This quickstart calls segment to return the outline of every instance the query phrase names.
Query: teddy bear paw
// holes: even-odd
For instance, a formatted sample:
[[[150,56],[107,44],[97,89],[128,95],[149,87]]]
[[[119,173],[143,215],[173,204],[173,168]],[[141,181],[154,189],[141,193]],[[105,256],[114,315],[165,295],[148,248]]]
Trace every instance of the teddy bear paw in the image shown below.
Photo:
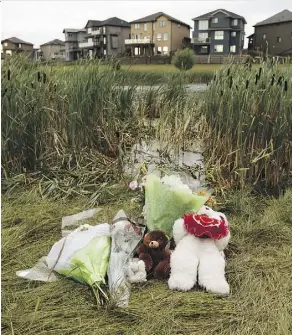
[[[147,278],[147,274],[145,268],[145,263],[141,260],[137,261],[133,261],[129,263],[128,275],[128,279],[130,283],[136,283],[143,282],[147,281],[146,276]]]
[[[194,280],[191,279],[193,278],[189,278],[186,276],[181,275],[177,275],[175,276],[171,276],[168,281],[168,283],[169,289],[174,290],[184,291],[188,291],[192,289],[195,284]]]
[[[209,281],[199,284],[202,286],[209,292],[217,294],[227,295],[230,293],[230,289],[229,285],[225,279],[219,280],[214,279],[213,281]]]

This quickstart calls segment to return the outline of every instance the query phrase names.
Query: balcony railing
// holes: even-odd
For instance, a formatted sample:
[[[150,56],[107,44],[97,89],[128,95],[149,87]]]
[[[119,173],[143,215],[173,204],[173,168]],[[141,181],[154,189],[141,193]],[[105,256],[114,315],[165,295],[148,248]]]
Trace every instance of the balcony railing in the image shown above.
[[[191,43],[196,44],[206,44],[210,43],[211,39],[208,37],[209,38],[205,38],[195,37],[197,38],[193,38],[191,39]]]
[[[79,44],[79,48],[83,48],[98,47],[103,45],[104,44],[103,41],[87,41],[85,42],[80,42]]]
[[[125,39],[125,44],[129,45],[132,44],[148,44],[152,43],[152,40],[147,38],[145,39]]]
[[[100,35],[101,34],[101,30],[93,30],[91,33],[91,35],[95,35],[93,36]]]

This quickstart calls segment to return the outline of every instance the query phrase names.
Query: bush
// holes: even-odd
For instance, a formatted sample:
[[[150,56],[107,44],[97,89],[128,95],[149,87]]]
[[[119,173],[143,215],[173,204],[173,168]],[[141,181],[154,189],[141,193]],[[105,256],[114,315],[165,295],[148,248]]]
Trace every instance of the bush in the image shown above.
[[[185,49],[181,50],[177,50],[174,55],[172,59],[172,62],[175,67],[181,70],[188,70],[192,68],[194,64],[194,52],[190,49]]]

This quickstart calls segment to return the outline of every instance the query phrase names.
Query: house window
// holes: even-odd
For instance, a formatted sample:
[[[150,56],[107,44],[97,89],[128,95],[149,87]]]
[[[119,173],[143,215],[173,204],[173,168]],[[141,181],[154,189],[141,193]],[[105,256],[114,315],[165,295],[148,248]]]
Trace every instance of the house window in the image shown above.
[[[231,53],[235,53],[236,51],[236,45],[231,45],[230,47],[230,51]]]
[[[263,37],[263,39],[266,39],[266,34],[264,32]]]
[[[201,53],[208,53],[208,47],[206,46],[202,46],[201,49]]]
[[[22,44],[19,43],[18,46],[20,48],[22,48]]]
[[[281,37],[277,37],[277,43],[280,43],[281,41]]]
[[[140,29],[140,24],[135,24],[135,29]]]
[[[103,50],[104,56],[106,56],[106,49]]]
[[[231,32],[231,36],[234,37],[236,37],[236,31],[232,31],[234,32]]]
[[[88,28],[88,34],[92,33],[92,28]]]
[[[212,23],[218,23],[218,18],[216,17],[214,18],[212,18]]]
[[[160,27],[162,27],[166,26],[166,21],[160,21],[159,23]]]
[[[238,24],[238,19],[233,19],[231,22],[232,27],[233,26],[237,26]]]
[[[199,23],[199,30],[207,30],[209,25],[209,21],[207,20],[200,20]]]
[[[8,45],[8,43],[6,41],[4,44],[4,47],[7,47]]]
[[[144,26],[144,31],[147,31],[147,23],[145,23]]]
[[[103,34],[107,33],[106,32],[106,27],[103,27]]]
[[[168,54],[168,46],[164,46],[163,49],[163,54],[166,55]]]
[[[199,33],[198,36],[198,38],[203,40],[208,38],[208,33]]]
[[[106,44],[106,37],[103,38],[103,43]]]
[[[181,26],[180,24],[177,25],[179,29]]]
[[[215,31],[215,40],[223,40],[224,38],[224,31]]]
[[[155,30],[155,27],[156,25],[154,21],[153,26],[153,30]]]
[[[157,49],[157,54],[161,54],[162,52],[162,48],[160,45]]]
[[[156,40],[157,38],[157,41],[161,41],[162,36],[161,33],[158,33],[157,36]]]
[[[223,45],[214,45],[214,52],[223,52]]]
[[[168,32],[164,33],[163,38],[164,41],[167,41],[168,39],[168,33],[166,33]]]

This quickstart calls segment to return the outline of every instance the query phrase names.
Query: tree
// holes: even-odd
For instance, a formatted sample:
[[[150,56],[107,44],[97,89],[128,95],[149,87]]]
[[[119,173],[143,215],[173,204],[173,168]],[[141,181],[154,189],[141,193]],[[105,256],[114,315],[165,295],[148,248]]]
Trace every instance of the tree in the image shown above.
[[[172,59],[172,64],[177,68],[181,70],[187,70],[191,69],[195,62],[194,53],[192,49],[186,48],[187,49],[177,50],[175,53]]]

